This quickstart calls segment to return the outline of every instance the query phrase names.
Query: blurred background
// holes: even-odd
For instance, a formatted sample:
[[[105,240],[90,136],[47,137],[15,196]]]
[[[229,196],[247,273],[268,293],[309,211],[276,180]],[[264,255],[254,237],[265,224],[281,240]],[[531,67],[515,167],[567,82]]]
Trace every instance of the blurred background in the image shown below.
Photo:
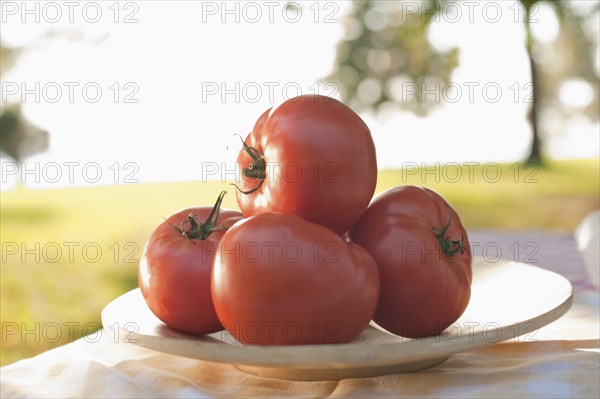
[[[214,2],[210,1],[22,2],[0,0],[1,225],[0,314],[2,329],[1,365],[5,365],[99,330],[101,309],[115,297],[137,286],[137,266],[145,241],[156,225],[175,210],[194,205],[212,205],[220,189],[228,189],[225,206],[236,209],[235,194],[226,182],[233,179],[240,135],[249,132],[259,115],[273,105],[300,94],[325,94],[342,100],[362,116],[373,133],[380,170],[377,192],[401,184],[417,184],[436,189],[454,205],[468,229],[512,229],[572,232],[586,214],[600,207],[599,47],[599,3],[595,1],[426,1]]]

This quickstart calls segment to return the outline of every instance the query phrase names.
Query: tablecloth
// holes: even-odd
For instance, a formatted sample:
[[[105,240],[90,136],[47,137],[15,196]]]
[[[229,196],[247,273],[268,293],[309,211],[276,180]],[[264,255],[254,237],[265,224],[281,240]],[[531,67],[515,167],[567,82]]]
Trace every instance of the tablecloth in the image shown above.
[[[539,330],[531,341],[512,340],[482,349],[454,355],[442,364],[422,372],[335,381],[301,382],[259,377],[247,374],[230,365],[213,363],[175,356],[116,341],[111,331],[104,330],[66,345],[4,367],[0,369],[1,397],[104,397],[167,398],[245,397],[533,397],[600,397],[600,326],[598,289],[591,284],[574,237],[568,234],[541,232],[502,232],[489,230],[470,232],[471,241],[479,244],[474,250],[475,255],[483,256],[492,262],[497,256],[531,263],[557,272],[572,280],[575,290],[573,306],[563,318]],[[477,248],[485,248],[487,253],[478,253]]]

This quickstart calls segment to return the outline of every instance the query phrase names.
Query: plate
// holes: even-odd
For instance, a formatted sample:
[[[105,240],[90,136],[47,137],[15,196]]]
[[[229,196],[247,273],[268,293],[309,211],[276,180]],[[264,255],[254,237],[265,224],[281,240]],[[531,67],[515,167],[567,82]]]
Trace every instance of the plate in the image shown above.
[[[368,377],[421,370],[439,364],[453,354],[473,350],[506,340],[535,341],[535,331],[564,315],[572,304],[572,287],[569,281],[560,275],[535,266],[503,260],[492,263],[476,258],[473,267],[473,283],[470,303],[461,318],[438,336],[419,339],[409,339],[390,334],[372,323],[352,342],[343,344],[288,346],[274,346],[242,345],[225,331],[199,337],[185,334],[169,328],[152,314],[138,288],[113,300],[102,311],[103,326],[120,330],[122,337],[118,342],[125,342],[176,355],[216,362],[232,364],[245,372],[267,377],[297,380],[325,380]]]

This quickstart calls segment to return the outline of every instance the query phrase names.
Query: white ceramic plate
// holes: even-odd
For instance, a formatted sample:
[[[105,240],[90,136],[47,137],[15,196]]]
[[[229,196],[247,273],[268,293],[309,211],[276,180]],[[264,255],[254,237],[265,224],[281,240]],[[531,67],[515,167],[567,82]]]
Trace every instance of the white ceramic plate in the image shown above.
[[[481,259],[476,259],[473,266],[474,272],[471,301],[463,316],[439,336],[411,340],[387,333],[373,324],[367,327],[355,341],[345,344],[294,346],[243,346],[225,331],[199,337],[184,334],[169,328],[152,314],[138,289],[129,292],[113,300],[102,311],[103,326],[123,330],[124,341],[167,353],[210,361],[233,364],[244,371],[263,376],[299,380],[320,380],[365,377],[414,371],[430,367],[440,363],[453,354],[476,349],[499,342],[508,340],[535,341],[535,331],[564,315],[572,304],[572,287],[569,281],[557,274],[534,266],[502,260],[495,263],[487,263]]]

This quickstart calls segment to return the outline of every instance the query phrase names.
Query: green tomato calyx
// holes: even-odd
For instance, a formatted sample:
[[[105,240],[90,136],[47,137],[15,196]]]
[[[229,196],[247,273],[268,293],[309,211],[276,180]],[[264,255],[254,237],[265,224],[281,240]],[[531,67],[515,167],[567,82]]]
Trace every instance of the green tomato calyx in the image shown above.
[[[187,218],[178,226],[170,225],[182,233],[180,234],[193,242],[193,240],[204,240],[208,238],[213,231],[220,230],[226,230],[225,225],[218,225],[218,222],[220,214],[220,210],[223,199],[226,194],[226,191],[222,191],[219,195],[206,221],[200,224],[197,222],[194,214],[190,213]]]
[[[244,194],[250,194],[258,190],[263,184],[266,177],[266,162],[264,158],[264,154],[255,148],[248,146],[246,142],[240,136],[243,146],[243,150],[252,158],[252,162],[241,170],[244,177],[258,180],[257,186],[252,189],[245,191],[241,189],[235,184],[231,183],[238,191]]]
[[[449,258],[455,256],[459,251],[462,255],[464,252],[463,248],[464,246],[464,237],[461,233],[461,240],[452,240],[448,237],[444,237],[452,221],[453,216],[453,212],[450,210],[450,217],[448,222],[446,225],[441,231],[436,227],[432,227],[432,229],[436,234],[436,238],[440,244],[443,252]]]

